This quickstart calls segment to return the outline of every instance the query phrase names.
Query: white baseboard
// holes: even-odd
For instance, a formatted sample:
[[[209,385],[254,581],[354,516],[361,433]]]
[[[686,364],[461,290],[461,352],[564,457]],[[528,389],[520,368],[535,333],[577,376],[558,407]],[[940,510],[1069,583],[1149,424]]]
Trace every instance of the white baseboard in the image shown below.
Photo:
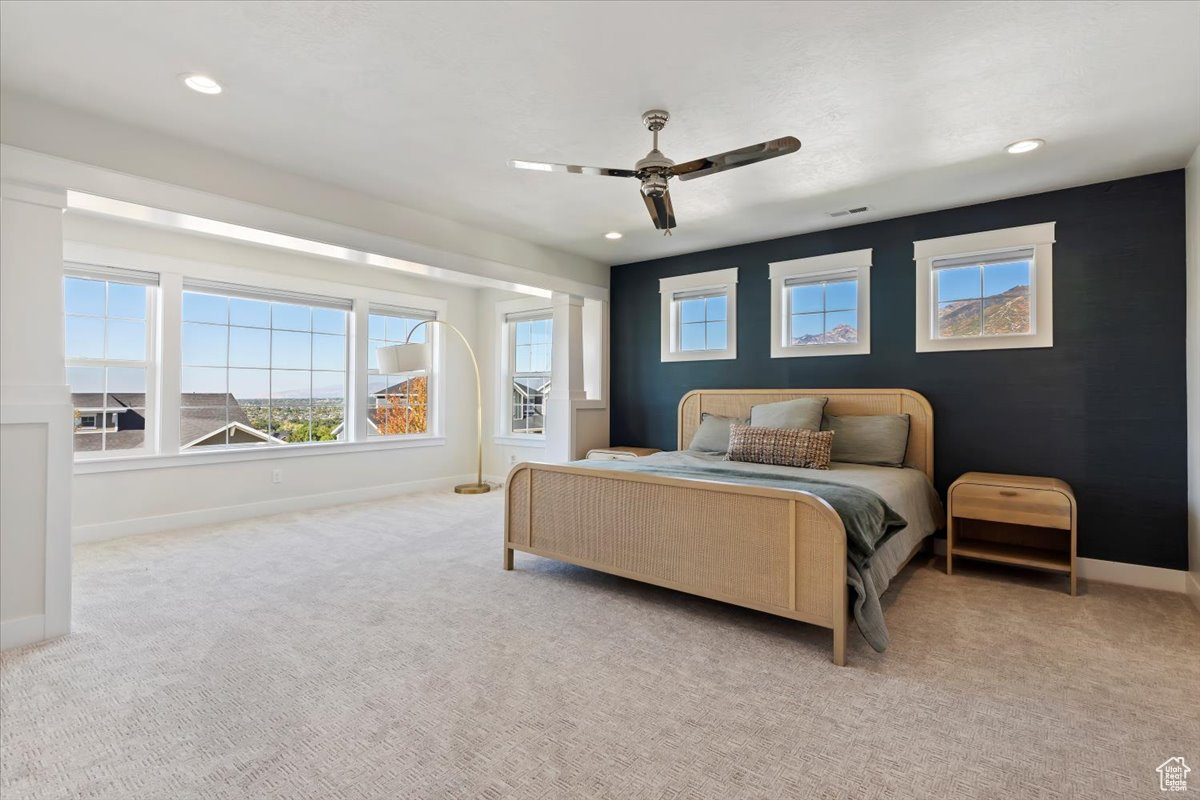
[[[1200,572],[1194,571],[1187,572],[1187,593],[1191,600],[1198,610],[1200,610]]]
[[[0,650],[7,650],[40,641],[45,638],[45,615],[34,615],[0,622]]]
[[[1178,593],[1188,592],[1187,580],[1190,574],[1183,570],[1168,569],[1135,564],[1077,557],[1076,562],[1078,577],[1086,580],[1145,588]],[[936,539],[934,546],[936,554],[944,556],[946,551],[945,539]]]
[[[401,494],[452,488],[455,484],[473,482],[475,478],[474,474],[357,488],[311,495],[273,499],[252,503],[195,510],[170,514],[78,526],[73,529],[73,543],[81,543],[106,540],[127,536],[203,526],[296,511],[308,510],[384,498]]]
[[[1104,582],[1178,593],[1185,593],[1187,571],[1087,558],[1076,558],[1079,577],[1091,581]]]

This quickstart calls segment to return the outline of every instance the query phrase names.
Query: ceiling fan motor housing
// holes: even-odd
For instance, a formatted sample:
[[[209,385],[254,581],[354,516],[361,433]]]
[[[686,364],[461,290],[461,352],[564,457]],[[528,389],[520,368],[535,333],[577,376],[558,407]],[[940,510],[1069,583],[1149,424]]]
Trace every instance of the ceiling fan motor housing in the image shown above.
[[[653,172],[644,176],[641,180],[641,190],[643,194],[649,197],[660,197],[667,191],[668,185],[669,175],[661,172]]]

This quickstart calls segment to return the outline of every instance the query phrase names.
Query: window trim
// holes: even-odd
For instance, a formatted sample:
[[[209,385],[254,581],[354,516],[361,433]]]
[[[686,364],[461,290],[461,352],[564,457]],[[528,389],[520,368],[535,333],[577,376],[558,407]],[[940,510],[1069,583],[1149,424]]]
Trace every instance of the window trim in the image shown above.
[[[426,373],[426,431],[422,433],[371,434],[368,428],[370,421],[364,405],[361,438],[347,439],[349,441],[405,440],[439,435],[441,428],[441,414],[439,369],[437,369],[441,327],[437,325],[425,325],[425,340],[432,350],[431,367]],[[370,351],[369,317],[373,314],[425,321],[435,321],[439,319],[438,312],[430,309],[368,301],[366,305],[367,331],[367,352],[363,367],[366,375],[364,401],[371,396],[369,385],[371,376],[380,374],[377,368],[370,368]]]
[[[219,282],[182,276],[179,293],[181,310],[179,324],[181,344],[184,326],[190,324],[226,328],[226,373],[237,367],[230,364],[230,344],[234,329],[244,329],[248,326],[234,324],[228,316],[224,323],[217,323],[182,319],[182,303],[185,293],[200,294],[232,300],[239,299],[303,306],[312,309],[322,308],[346,312],[346,324],[343,332],[345,365],[342,384],[343,404],[342,427],[346,429],[351,375],[350,333],[352,322],[352,300],[335,296],[318,295],[271,289],[240,283]],[[268,366],[250,368],[266,371],[272,381],[275,372],[307,372],[311,383],[313,372],[334,372],[338,370],[317,370],[311,365],[306,369],[276,367],[273,361],[273,343],[268,344]],[[241,450],[262,449],[262,443],[235,443],[227,441],[224,445],[210,445],[203,450]],[[236,429],[254,435],[265,433],[258,429],[227,418],[225,429],[227,436]],[[190,441],[184,441],[180,430],[179,451],[192,452],[192,446],[211,437],[212,432]],[[266,328],[252,328],[267,331],[272,343],[277,332],[288,332],[288,328],[276,328],[272,319]],[[191,365],[183,363],[181,346],[179,352],[179,363],[181,382],[183,371],[190,367],[206,368],[202,365]],[[272,442],[271,447],[275,448],[314,443],[310,442]],[[267,399],[268,405],[268,418],[272,418],[276,403],[269,390]],[[178,426],[182,430],[182,389],[179,394],[180,404],[176,406]],[[311,323],[308,332],[310,336],[325,335],[311,329]],[[227,384],[226,395],[233,396]]]
[[[76,474],[213,463],[261,460],[322,454],[442,446],[447,442],[440,428],[425,434],[366,438],[356,427],[366,416],[355,409],[365,403],[367,383],[367,309],[372,305],[425,311],[444,319],[450,303],[445,299],[297,275],[288,277],[288,282],[298,292],[319,296],[351,298],[353,306],[349,324],[348,383],[346,420],[351,436],[349,441],[294,443],[268,448],[227,446],[207,452],[199,450],[179,451],[179,432],[161,421],[178,418],[180,404],[182,297],[184,279],[229,283],[253,287],[269,287],[279,282],[281,274],[232,264],[205,261],[78,241],[63,240],[63,263],[82,263],[102,269],[141,270],[159,275],[155,317],[151,320],[156,344],[153,362],[157,400],[153,425],[157,451],[117,456],[105,455],[74,460]],[[441,376],[446,373],[445,355],[438,326],[432,336],[432,411],[435,426],[445,417],[445,391],[441,391]]]
[[[738,267],[682,275],[660,279],[660,361],[665,362],[677,362],[737,359],[737,297]],[[679,316],[677,294],[708,290],[725,293],[727,300],[727,346],[722,349],[698,350],[681,350],[679,346]]]
[[[1055,221],[1038,224],[1001,229],[913,242],[916,275],[915,322],[915,352],[971,351],[1001,349],[1049,348],[1053,346],[1053,245],[1055,241]],[[934,260],[981,255],[1032,247],[1034,253],[1031,265],[1030,296],[1032,333],[1026,334],[1008,334],[939,338],[936,334],[933,264]]]
[[[159,390],[158,325],[161,285],[161,278],[157,272],[124,268],[118,265],[107,265],[92,259],[68,258],[64,250],[63,269],[63,281],[72,278],[139,285],[146,288],[144,359],[136,360],[101,358],[71,358],[64,353],[64,364],[68,370],[73,367],[94,368],[140,368],[145,370],[144,409],[145,426],[142,446],[122,450],[72,451],[75,462],[141,457],[156,454],[162,416],[159,412]],[[108,392],[107,375],[105,371],[105,382],[101,393],[103,408],[93,410],[98,422],[110,413],[106,405]],[[92,430],[105,438],[110,430],[106,425],[98,425]],[[65,329],[67,315],[64,304],[63,325]],[[107,309],[101,319],[108,320]]]
[[[546,434],[513,433],[511,429],[512,400],[511,395],[511,383],[515,369],[515,345],[514,328],[508,323],[522,319],[545,318],[553,320],[553,308],[547,298],[523,298],[496,302],[495,307],[497,332],[496,341],[496,399],[494,405],[496,417],[493,426],[493,442],[497,445],[540,448],[545,447]],[[553,380],[553,358],[550,369]]]
[[[531,371],[522,373],[516,368],[516,346],[515,326],[520,323],[538,321],[550,321],[553,332],[553,308],[530,312],[516,312],[506,315],[505,322],[506,329],[507,363],[509,368],[503,384],[506,397],[506,408],[503,436],[513,438],[526,438],[545,439],[545,423],[540,433],[518,431],[513,428],[513,386],[516,379],[522,375],[547,375],[549,380],[553,380],[553,363],[551,355],[551,368],[544,373]],[[543,404],[543,421],[546,418],[545,398]],[[549,345],[553,354],[553,333]]]
[[[870,284],[873,250],[867,249],[829,254],[769,263],[769,277],[771,285],[771,358],[779,358],[851,355],[869,355],[871,341]],[[790,305],[787,281],[801,277],[816,280],[823,276],[831,277],[841,275],[849,277],[852,273],[857,281],[857,323],[858,339],[855,343],[796,345],[788,344],[790,336]]]

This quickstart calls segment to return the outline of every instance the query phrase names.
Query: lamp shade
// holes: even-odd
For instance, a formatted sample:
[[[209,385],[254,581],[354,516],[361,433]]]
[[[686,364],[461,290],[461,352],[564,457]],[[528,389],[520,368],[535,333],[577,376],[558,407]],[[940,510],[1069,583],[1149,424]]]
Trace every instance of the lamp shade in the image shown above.
[[[382,347],[377,349],[377,359],[379,372],[387,375],[424,370],[428,369],[430,358],[430,346],[426,343],[410,343]]]

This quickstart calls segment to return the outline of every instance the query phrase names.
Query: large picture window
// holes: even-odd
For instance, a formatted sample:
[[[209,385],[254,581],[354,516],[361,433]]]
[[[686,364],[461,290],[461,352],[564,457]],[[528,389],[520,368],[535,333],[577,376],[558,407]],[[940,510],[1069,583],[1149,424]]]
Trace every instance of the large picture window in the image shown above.
[[[1053,345],[1052,255],[1055,223],[1041,224],[914,242],[917,277],[916,311],[917,315],[916,346],[917,352],[1045,347]]]
[[[368,355],[369,375],[368,379],[367,432],[369,436],[383,436],[425,434],[431,431],[430,418],[429,376],[425,370],[393,376],[382,374],[378,371],[377,350],[385,346],[428,342],[430,326],[419,323],[433,319],[433,315],[426,312],[408,309],[387,309],[373,306],[368,321],[369,350]]]
[[[772,291],[772,358],[787,357],[866,354],[870,352],[870,274],[872,251],[867,249],[771,263],[769,268]]]
[[[153,313],[158,277],[154,274],[67,264],[64,285],[65,337],[67,376],[74,407],[74,451],[82,456],[118,452],[129,454],[146,451],[147,431],[154,406],[152,395],[154,380],[153,357]]]
[[[549,312],[536,312],[531,314],[511,315],[507,321],[508,329],[510,375],[508,383],[511,391],[509,422],[509,433],[516,435],[544,435],[545,429],[546,401],[551,385],[553,322]]]
[[[75,409],[74,447],[83,472],[149,468],[170,457],[182,463],[268,459],[317,452],[439,446],[437,391],[438,337],[420,323],[445,313],[445,301],[301,276],[288,276],[288,289],[266,288],[281,282],[274,273],[65,241],[63,324],[67,373]],[[403,342],[413,332],[413,341],[435,345],[431,367],[406,375],[383,375],[376,370],[377,348]]]
[[[257,447],[336,440],[344,427],[347,389],[347,322],[350,303],[188,283],[182,296],[180,430],[180,449],[238,446]]]

